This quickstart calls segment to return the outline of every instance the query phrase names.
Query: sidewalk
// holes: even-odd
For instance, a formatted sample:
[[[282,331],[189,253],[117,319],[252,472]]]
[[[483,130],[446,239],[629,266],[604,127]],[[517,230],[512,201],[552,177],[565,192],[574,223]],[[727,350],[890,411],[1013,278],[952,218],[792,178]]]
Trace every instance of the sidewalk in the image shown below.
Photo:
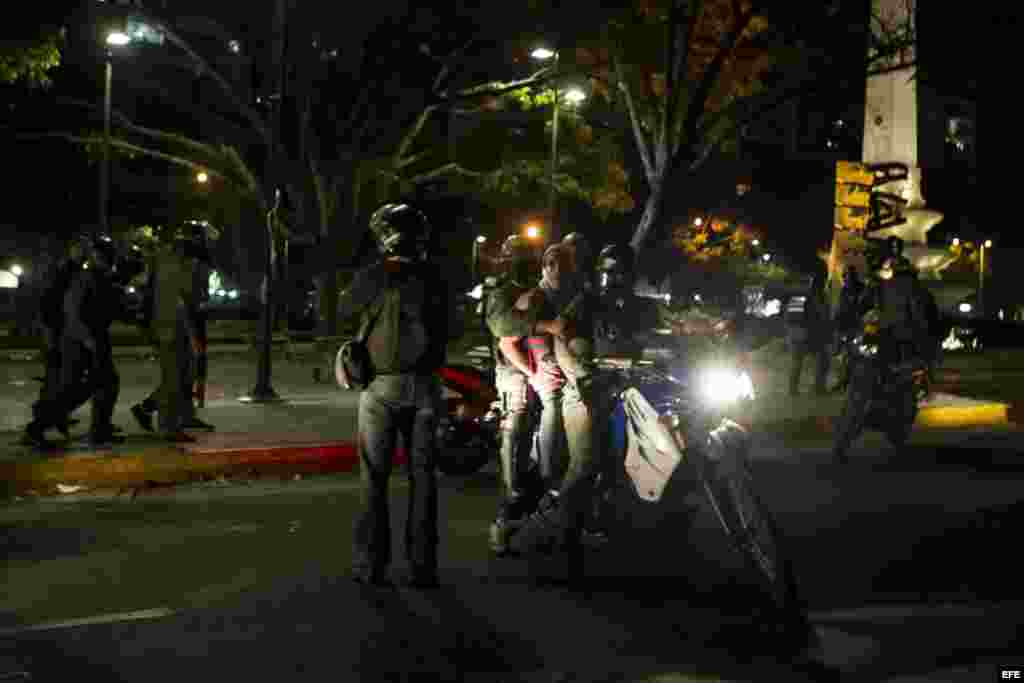
[[[276,403],[248,404],[238,400],[250,392],[255,380],[255,364],[251,354],[228,354],[211,363],[207,405],[199,414],[218,428],[215,433],[196,433],[197,443],[178,446],[162,443],[140,429],[129,412],[131,406],[146,396],[158,382],[158,369],[153,362],[140,359],[119,359],[123,385],[114,421],[124,429],[125,443],[101,452],[74,446],[40,453],[18,443],[39,386],[25,377],[39,371],[31,364],[0,364],[0,380],[5,388],[0,400],[0,496],[49,495],[99,489],[113,492],[226,477],[270,475],[290,477],[309,473],[350,472],[358,465],[355,446],[357,394],[312,379],[314,368],[324,369],[324,357],[311,351],[290,358],[275,353],[272,382],[282,401]],[[842,395],[787,397],[779,387],[785,386],[780,363],[762,363],[754,378],[759,396],[749,417],[756,431],[790,442],[828,444],[844,399]],[[933,401],[920,409],[917,430],[1010,426],[1010,405],[938,393]],[[84,421],[74,429],[80,436],[85,430],[90,410],[84,407],[77,416]]]

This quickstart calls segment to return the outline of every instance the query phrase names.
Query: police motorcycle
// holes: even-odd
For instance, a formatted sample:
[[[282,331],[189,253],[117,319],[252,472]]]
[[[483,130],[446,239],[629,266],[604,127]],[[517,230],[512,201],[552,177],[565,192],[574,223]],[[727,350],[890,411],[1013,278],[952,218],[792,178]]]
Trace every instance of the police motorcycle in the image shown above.
[[[685,363],[662,351],[656,359],[627,360],[604,357],[597,362],[612,404],[609,421],[609,451],[604,454],[617,473],[625,473],[624,482],[640,500],[656,504],[672,484],[672,496],[700,491],[712,509],[717,524],[779,615],[786,615],[786,623],[806,625],[791,563],[776,521],[758,494],[748,461],[751,434],[738,420],[756,396],[751,379],[721,336],[710,342],[713,348],[697,360],[689,358]],[[611,497],[605,494],[597,504],[610,505]],[[598,483],[598,488],[607,490],[607,484]]]
[[[881,431],[894,447],[901,447],[908,441],[918,412],[920,402],[926,399],[930,392],[931,369],[925,359],[897,345],[886,345],[881,338],[876,311],[872,310],[866,316],[862,331],[849,340],[847,350],[851,365],[850,383],[839,425],[839,438],[851,443],[865,429]]]

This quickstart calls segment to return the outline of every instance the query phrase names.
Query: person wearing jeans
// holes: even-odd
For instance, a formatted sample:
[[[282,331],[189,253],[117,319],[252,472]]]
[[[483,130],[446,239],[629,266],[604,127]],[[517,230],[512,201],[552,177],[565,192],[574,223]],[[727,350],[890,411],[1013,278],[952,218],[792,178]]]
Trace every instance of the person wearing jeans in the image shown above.
[[[438,535],[435,432],[441,408],[440,384],[434,375],[396,374],[377,376],[360,396],[358,412],[361,477],[364,494],[364,506],[356,521],[354,565],[360,573],[379,582],[391,561],[391,534],[388,486],[397,437],[400,433],[407,447],[409,488],[405,543],[406,556],[414,577],[433,582],[436,574]]]

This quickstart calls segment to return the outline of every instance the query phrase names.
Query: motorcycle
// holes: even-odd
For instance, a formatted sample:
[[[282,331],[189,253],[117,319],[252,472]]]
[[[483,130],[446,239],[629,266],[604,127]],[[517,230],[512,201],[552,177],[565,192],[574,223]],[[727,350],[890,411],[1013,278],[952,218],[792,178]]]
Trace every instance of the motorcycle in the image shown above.
[[[864,429],[881,431],[895,448],[902,447],[908,441],[922,401],[931,393],[932,368],[920,355],[899,347],[888,348],[882,342],[877,324],[869,321],[864,327],[863,332],[852,337],[848,345],[848,352],[852,366],[846,402],[839,422],[838,443],[848,447]]]
[[[445,390],[445,409],[439,421],[436,433],[439,453],[438,469],[444,474],[451,476],[464,476],[477,472],[490,462],[497,462],[500,440],[501,408],[490,370],[486,363],[472,364],[458,363],[443,366],[436,372]]]
[[[702,491],[722,531],[779,613],[803,618],[794,573],[777,523],[757,493],[748,461],[750,438],[749,430],[731,417],[740,414],[756,396],[749,375],[720,353],[711,362],[685,368],[660,361],[603,361],[601,366],[616,377],[610,423],[612,463],[620,463],[635,494],[645,502],[658,502],[672,481],[673,495],[685,495],[690,491]]]

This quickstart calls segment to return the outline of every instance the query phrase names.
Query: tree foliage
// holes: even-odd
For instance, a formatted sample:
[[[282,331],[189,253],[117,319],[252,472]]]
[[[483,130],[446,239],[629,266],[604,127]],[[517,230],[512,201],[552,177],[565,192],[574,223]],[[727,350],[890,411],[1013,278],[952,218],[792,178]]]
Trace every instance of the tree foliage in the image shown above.
[[[24,82],[31,86],[47,86],[51,85],[50,72],[61,64],[61,49],[65,34],[63,29],[37,26],[32,35],[0,38],[0,83]]]

